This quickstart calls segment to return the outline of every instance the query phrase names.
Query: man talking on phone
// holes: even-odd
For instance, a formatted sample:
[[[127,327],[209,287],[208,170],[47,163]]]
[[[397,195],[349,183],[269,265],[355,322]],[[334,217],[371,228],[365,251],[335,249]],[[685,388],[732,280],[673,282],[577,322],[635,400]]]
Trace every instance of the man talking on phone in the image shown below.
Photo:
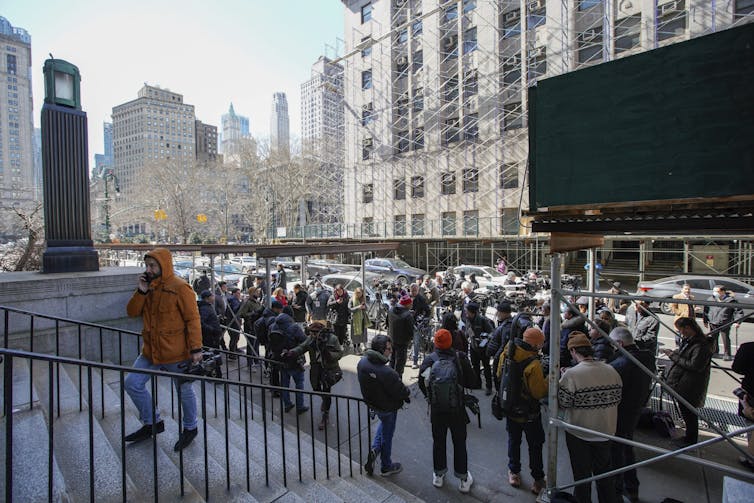
[[[191,361],[196,362],[202,361],[202,338],[200,318],[195,295],[188,283],[175,276],[170,252],[163,248],[157,248],[144,255],[146,271],[139,276],[136,290],[127,304],[127,314],[131,317],[141,316],[143,320],[143,344],[141,352],[133,366],[137,369],[161,370],[179,373],[183,372],[181,365]],[[151,375],[142,373],[130,373],[125,380],[125,389],[139,412],[142,428],[124,437],[125,442],[138,442],[149,438],[164,431],[164,423],[160,418],[160,412],[153,408],[151,394],[146,388]],[[174,447],[176,452],[188,446],[197,435],[197,403],[191,381],[173,381],[178,391],[183,412],[183,428]]]

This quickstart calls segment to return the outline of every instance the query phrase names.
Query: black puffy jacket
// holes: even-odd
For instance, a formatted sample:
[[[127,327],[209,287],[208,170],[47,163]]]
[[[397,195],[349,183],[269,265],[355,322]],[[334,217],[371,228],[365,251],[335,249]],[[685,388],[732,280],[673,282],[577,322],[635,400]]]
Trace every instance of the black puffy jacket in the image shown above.
[[[712,355],[712,345],[705,335],[700,334],[682,341],[680,349],[674,351],[668,356],[673,363],[667,372],[666,383],[685,399],[694,407],[701,407],[705,402],[710,375],[710,367]]]
[[[210,347],[219,348],[220,337],[222,336],[223,332],[218,318],[214,310],[213,305],[202,300],[197,302],[199,311],[202,334],[202,344]]]
[[[388,358],[376,351],[369,349],[357,364],[357,374],[363,398],[369,406],[377,411],[384,412],[398,411],[409,396],[409,391],[395,370],[386,365]]]
[[[388,335],[392,338],[394,346],[408,346],[413,341],[414,329],[414,319],[412,313],[407,309],[400,305],[396,305],[388,312]]]
[[[600,335],[598,338],[591,339],[591,343],[594,350],[594,358],[605,362],[610,363],[615,357],[615,350],[609,341],[604,336]]]

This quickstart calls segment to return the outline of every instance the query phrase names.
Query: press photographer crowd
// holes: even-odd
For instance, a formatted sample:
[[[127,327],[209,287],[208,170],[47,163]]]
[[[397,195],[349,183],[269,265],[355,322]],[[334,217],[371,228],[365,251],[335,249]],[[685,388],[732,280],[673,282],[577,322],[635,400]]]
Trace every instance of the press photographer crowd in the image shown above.
[[[453,472],[460,492],[468,494],[475,480],[469,470],[466,429],[472,416],[491,411],[494,417],[507,422],[507,481],[513,488],[527,488],[536,495],[545,488],[543,407],[547,407],[550,338],[560,338],[558,401],[565,423],[630,441],[643,422],[672,438],[679,449],[699,442],[697,409],[704,406],[713,358],[732,359],[732,371],[744,376],[737,391],[740,416],[754,423],[754,343],[744,343],[732,352],[729,327],[740,324],[743,312],[735,302],[723,302],[727,294],[721,285],[714,288],[718,305],[695,309],[684,285],[672,306],[678,347],[659,349],[660,322],[647,302],[595,297],[589,320],[591,296],[578,296],[559,306],[550,306],[549,279],[539,271],[517,275],[502,258],[494,267],[504,280],[481,287],[476,276],[450,271],[434,278],[425,274],[409,284],[375,277],[365,288],[347,282],[329,285],[316,276],[289,289],[285,269],[279,265],[268,289],[265,275],[250,275],[235,287],[198,278],[191,285],[174,274],[171,252],[159,248],[145,254],[146,271],[138,277],[137,288],[127,305],[128,316],[143,317],[143,348],[133,367],[187,374],[175,382],[182,408],[182,426],[174,450],[186,448],[197,435],[197,406],[191,377],[202,374],[222,379],[223,353],[231,361],[243,354],[260,358],[253,363],[279,390],[285,412],[308,413],[302,393],[289,393],[289,388],[304,390],[306,365],[312,390],[329,393],[344,376],[338,361],[346,354],[361,356],[356,369],[361,392],[379,423],[363,468],[371,476],[378,468],[381,476],[398,474],[404,467],[391,457],[398,412],[412,397],[403,377],[407,365],[418,371],[418,387],[428,402],[427,434],[432,437],[432,485],[442,488],[448,475],[446,439],[449,430],[453,447]],[[636,463],[632,446],[579,430],[566,430],[565,435],[574,481]],[[129,373],[124,386],[139,411],[142,428],[124,437],[129,443],[148,439],[166,429],[147,387],[148,374]],[[595,481],[599,502],[639,501],[640,482],[635,469]],[[687,403],[676,403],[685,424],[685,433],[678,436],[668,412],[653,411],[648,404],[658,376]],[[572,493],[552,494],[550,501],[591,502],[591,484],[579,484]],[[318,429],[327,429],[332,399],[322,395]],[[528,448],[529,477],[522,473],[521,446],[525,434]],[[748,455],[738,460],[754,472],[754,446],[749,434]],[[560,332],[553,333],[550,328],[552,309],[561,312]],[[578,290],[581,278],[566,276],[569,288]],[[614,283],[609,293],[625,295],[619,283]],[[708,332],[696,321],[699,313]],[[717,341],[722,334],[723,356]]]

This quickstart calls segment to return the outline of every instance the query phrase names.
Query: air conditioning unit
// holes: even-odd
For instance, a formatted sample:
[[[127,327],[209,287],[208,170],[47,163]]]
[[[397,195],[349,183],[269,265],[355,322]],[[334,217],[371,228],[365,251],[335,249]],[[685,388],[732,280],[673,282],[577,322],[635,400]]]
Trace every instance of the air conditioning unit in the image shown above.
[[[545,8],[546,4],[546,0],[533,0],[528,3],[528,8],[530,12],[534,12]]]
[[[520,17],[520,11],[521,10],[518,9],[511,11],[504,14],[504,23],[508,24],[510,23],[514,23],[518,21]]]
[[[363,104],[362,106],[362,110],[365,111],[372,111],[372,104]]]
[[[395,8],[400,8],[404,6],[407,2],[407,0],[394,0],[394,4]]]
[[[399,66],[404,66],[408,64],[408,59],[405,55],[403,56],[399,56],[396,60],[396,64]]]
[[[592,41],[596,39],[600,36],[602,32],[601,28],[592,28],[583,32],[581,36],[582,41],[589,42],[587,41]]]
[[[397,99],[397,103],[400,105],[403,104],[407,104],[409,99],[408,91],[407,91],[400,94]]]
[[[521,64],[521,57],[518,53],[504,60],[504,65],[507,66],[515,66],[519,67]]]
[[[373,146],[373,139],[371,138],[364,138],[362,141],[362,146],[366,148],[369,148]]]
[[[660,5],[659,8],[661,17],[662,16],[682,11],[679,7],[680,1],[676,0]]]
[[[457,42],[457,35],[451,35],[449,36],[443,40],[443,47],[447,49],[449,49],[455,47]]]

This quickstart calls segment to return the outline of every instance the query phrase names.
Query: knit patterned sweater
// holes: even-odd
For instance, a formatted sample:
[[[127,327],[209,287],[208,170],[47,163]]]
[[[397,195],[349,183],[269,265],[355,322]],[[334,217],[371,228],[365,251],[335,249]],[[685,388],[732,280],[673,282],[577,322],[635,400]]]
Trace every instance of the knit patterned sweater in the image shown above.
[[[584,360],[566,371],[560,380],[558,394],[559,407],[565,411],[565,421],[571,424],[607,434],[614,435],[616,431],[618,405],[621,399],[622,391],[622,380],[613,367],[603,362],[594,360]],[[570,431],[568,432],[586,441],[608,441],[601,437],[579,432]]]

